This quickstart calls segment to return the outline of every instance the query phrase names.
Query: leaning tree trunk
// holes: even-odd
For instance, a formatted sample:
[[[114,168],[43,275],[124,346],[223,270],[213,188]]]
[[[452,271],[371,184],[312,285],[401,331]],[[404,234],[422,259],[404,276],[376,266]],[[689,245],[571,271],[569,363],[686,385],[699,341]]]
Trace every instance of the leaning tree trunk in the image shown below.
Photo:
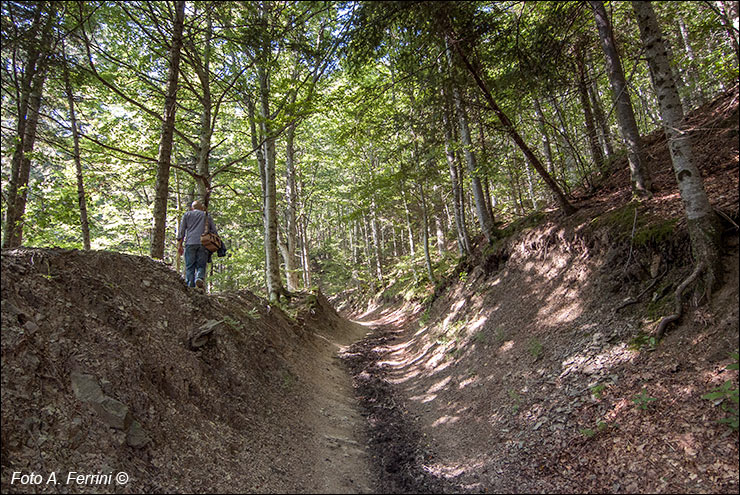
[[[170,167],[175,123],[176,101],[184,19],[185,1],[177,1],[175,5],[176,9],[173,30],[173,38],[170,50],[170,65],[166,90],[164,114],[159,149],[156,182],[156,194],[153,211],[154,218],[152,240],[150,251],[151,257],[162,259],[164,255],[164,251]]]
[[[547,171],[532,150],[526,143],[519,133],[514,125],[505,113],[499,106],[480,75],[478,70],[473,65],[463,51],[458,41],[453,44],[461,60],[472,76],[490,107],[496,115],[502,126],[509,136],[516,144],[529,162],[534,168],[554,194],[561,209],[565,215],[570,215],[576,212],[577,208],[572,205],[566,198],[561,189]]]
[[[64,77],[65,89],[69,107],[69,114],[73,140],[73,152],[76,170],[77,182],[78,201],[80,213],[81,228],[83,237],[83,245],[85,250],[91,250],[90,234],[82,168],[79,141],[79,133],[77,123],[73,94],[69,78],[68,64],[64,61],[63,75]]]
[[[642,147],[642,142],[635,118],[633,109],[627,89],[627,85],[610,23],[603,2],[599,1],[589,1],[595,15],[595,19],[605,56],[607,70],[612,87],[619,126],[628,148],[628,159],[633,193],[641,197],[647,197],[651,195],[652,185],[649,171]]]
[[[689,135],[684,122],[684,113],[675,84],[661,30],[650,2],[633,2],[643,45],[660,107],[661,114],[675,173],[688,222],[688,227],[694,255],[697,265],[704,264],[704,285],[709,293],[719,285],[721,276],[720,251],[720,225],[718,217],[710,204],[703,186],[703,182],[695,161]]]

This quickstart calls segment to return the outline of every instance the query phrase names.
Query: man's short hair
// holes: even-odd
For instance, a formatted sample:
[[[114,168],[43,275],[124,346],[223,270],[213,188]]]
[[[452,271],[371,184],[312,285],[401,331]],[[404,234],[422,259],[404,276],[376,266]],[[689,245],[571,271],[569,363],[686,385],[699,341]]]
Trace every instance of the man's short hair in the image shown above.
[[[193,209],[204,210],[206,210],[205,209],[203,205],[199,200],[194,200],[196,201],[193,201],[192,205],[191,205]]]

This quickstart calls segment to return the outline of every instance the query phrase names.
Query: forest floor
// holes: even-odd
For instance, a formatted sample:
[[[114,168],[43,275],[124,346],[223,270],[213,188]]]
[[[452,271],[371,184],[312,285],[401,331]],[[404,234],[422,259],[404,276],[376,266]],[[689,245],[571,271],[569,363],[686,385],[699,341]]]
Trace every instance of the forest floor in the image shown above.
[[[728,400],[705,400],[701,396],[726,382],[738,388],[738,372],[726,369],[738,347],[738,234],[729,223],[725,236],[725,283],[708,304],[688,304],[685,316],[659,343],[650,339],[658,320],[672,309],[672,292],[691,270],[687,233],[663,138],[657,132],[648,138],[657,192],[652,200],[630,203],[626,165],[618,163],[593,193],[581,195],[578,213],[566,219],[552,211],[522,222],[512,235],[479,253],[440,288],[432,305],[400,301],[377,302],[358,310],[337,299],[343,318],[322,295],[302,295],[288,305],[274,306],[246,291],[207,295],[188,288],[173,268],[144,257],[105,252],[28,248],[2,251],[2,442],[2,492],[75,493],[208,492],[231,493],[609,492],[738,493],[738,433],[722,422]],[[738,222],[738,98],[736,89],[694,114],[694,143],[713,205]],[[42,483],[22,483],[15,475],[40,475]],[[67,482],[70,471],[100,478]],[[621,307],[644,292],[638,303]],[[113,477],[126,472],[125,483]]]
[[[345,311],[374,330],[372,336],[350,347],[344,358],[355,378],[356,392],[370,419],[370,447],[376,458],[383,493],[455,492],[546,493],[738,493],[738,432],[721,421],[733,416],[726,408],[738,407],[726,395],[709,400],[701,397],[726,383],[737,391],[738,371],[726,369],[738,349],[738,230],[730,221],[725,224],[724,285],[710,300],[689,298],[683,319],[659,342],[652,336],[661,318],[673,312],[673,292],[691,271],[690,246],[663,133],[657,131],[646,138],[656,190],[652,200],[631,203],[627,165],[622,159],[594,193],[581,196],[578,213],[565,220],[554,211],[486,251],[462,269],[459,279],[450,281],[431,305],[376,302],[373,307]],[[736,88],[691,114],[692,139],[712,206],[738,223],[738,94]]]

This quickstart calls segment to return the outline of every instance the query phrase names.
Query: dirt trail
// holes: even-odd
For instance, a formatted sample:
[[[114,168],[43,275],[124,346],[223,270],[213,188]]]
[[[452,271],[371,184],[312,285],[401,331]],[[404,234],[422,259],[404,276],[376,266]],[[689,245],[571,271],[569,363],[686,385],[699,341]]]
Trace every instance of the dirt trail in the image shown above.
[[[374,485],[371,472],[371,459],[366,447],[365,420],[360,411],[354,395],[351,379],[338,357],[349,344],[366,337],[368,329],[345,320],[335,322],[335,332],[328,327],[325,331],[317,331],[316,336],[323,341],[316,356],[317,367],[310,379],[318,392],[313,397],[305,418],[306,422],[313,435],[315,446],[314,474],[308,476],[305,491],[315,493],[374,493]]]

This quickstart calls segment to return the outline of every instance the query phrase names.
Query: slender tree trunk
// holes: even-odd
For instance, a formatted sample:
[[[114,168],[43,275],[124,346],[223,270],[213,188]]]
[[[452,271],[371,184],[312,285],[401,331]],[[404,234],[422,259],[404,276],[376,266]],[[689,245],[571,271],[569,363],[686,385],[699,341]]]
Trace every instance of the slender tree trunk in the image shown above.
[[[436,245],[438,254],[441,258],[444,254],[446,250],[445,241],[445,237],[443,229],[443,223],[439,213],[435,215],[436,239]]]
[[[453,197],[453,210],[455,223],[457,231],[458,245],[460,256],[469,256],[472,252],[465,221],[462,193],[460,186],[460,179],[455,157],[451,126],[452,124],[449,117],[449,106],[445,105],[443,112],[443,123],[445,138],[445,155],[449,166]],[[446,92],[443,91],[443,97]]]
[[[662,33],[650,2],[631,2],[636,14],[642,41],[658,99],[677,181],[687,218],[694,256],[697,262],[705,264],[704,279],[706,288],[709,293],[719,285],[722,272],[720,252],[720,225],[718,217],[708,200],[698,168],[694,159],[690,137],[684,121],[684,113],[675,84]]]
[[[539,210],[538,200],[535,193],[534,187],[534,183],[531,170],[528,163],[525,160],[525,170],[527,182],[528,193],[532,202],[533,208],[535,211]]]
[[[605,156],[608,160],[612,158],[614,154],[610,129],[600,100],[598,88],[596,81],[592,79],[591,83],[588,87],[589,96],[593,110],[595,120],[598,128],[601,134],[603,150]]]
[[[204,206],[208,208],[211,193],[210,180],[209,160],[212,132],[212,101],[210,87],[210,62],[211,52],[212,22],[210,10],[206,9],[207,20],[205,44],[202,65],[195,64],[197,74],[200,80],[203,92],[201,102],[203,109],[200,118],[199,142],[196,165],[197,183],[199,195]]]
[[[423,226],[422,231],[422,236],[424,248],[425,261],[428,277],[430,282],[434,284],[435,280],[431,259],[429,245],[429,218],[426,199],[423,186],[420,182],[418,186],[421,202]]]
[[[411,219],[406,193],[405,186],[403,183],[401,187],[402,196],[404,207],[407,228],[409,247],[412,258],[415,257],[415,244],[414,240],[412,227],[411,223]]]
[[[366,212],[363,216],[363,223],[364,251],[367,269],[369,277],[374,277],[373,261],[374,261],[370,251],[371,247],[370,230],[368,218],[368,214]]]
[[[628,149],[628,156],[633,194],[642,197],[647,197],[651,195],[652,183],[648,166],[644,156],[642,141],[637,125],[627,89],[627,85],[610,23],[603,2],[599,0],[589,2],[594,11],[596,23],[605,56],[607,70],[612,87],[619,126]]]
[[[75,164],[77,181],[78,202],[80,213],[80,218],[83,241],[83,246],[86,251],[91,249],[90,235],[87,211],[83,174],[80,154],[79,139],[79,134],[75,110],[74,98],[69,78],[68,64],[64,62],[63,72],[65,87],[69,108],[69,114],[73,140],[73,152]]]
[[[372,239],[375,252],[375,274],[378,281],[383,281],[383,267],[382,248],[380,240],[379,224],[377,216],[377,208],[374,196],[371,201],[371,217]]]
[[[288,290],[293,291],[299,289],[299,276],[296,265],[296,247],[297,231],[296,224],[297,202],[297,193],[295,183],[295,158],[294,141],[296,124],[292,123],[286,131],[286,187],[285,191],[286,207],[286,241],[287,249],[286,270]]]
[[[539,130],[541,135],[543,152],[545,157],[545,161],[546,169],[551,176],[555,173],[555,168],[549,134],[546,124],[544,114],[539,99],[534,98],[534,106]],[[548,188],[548,196],[550,200],[557,201],[557,197]]]
[[[702,106],[706,101],[706,94],[705,96],[703,85],[701,84],[694,52],[690,42],[689,33],[683,18],[679,14],[678,19],[679,29],[687,57],[689,59],[688,76],[690,84],[690,94],[693,100]]]
[[[169,53],[170,65],[166,91],[164,112],[158,159],[156,183],[156,194],[153,211],[153,229],[150,253],[151,257],[162,259],[164,255],[169,178],[170,172],[170,163],[172,151],[175,122],[176,102],[180,57],[184,21],[185,1],[176,1],[175,6],[175,16],[173,28],[173,38]]]
[[[282,285],[278,255],[276,174],[275,163],[276,156],[275,141],[270,120],[269,95],[269,76],[265,68],[258,66],[258,76],[260,89],[261,131],[264,141],[264,189],[263,193],[264,211],[264,240],[268,297],[271,302],[276,302],[285,291]]]
[[[43,88],[46,77],[47,63],[50,54],[51,28],[55,21],[55,10],[52,4],[43,28],[40,41],[32,44],[28,52],[19,90],[18,115],[16,124],[17,134],[17,141],[11,161],[11,175],[7,190],[6,219],[2,247],[9,248],[21,246],[23,238],[23,222],[28,194],[31,162],[29,156],[34,149]],[[34,13],[31,32],[35,35],[41,25],[44,6],[40,3]]]
[[[309,253],[308,239],[306,230],[307,228],[305,218],[300,223],[299,228],[299,232],[301,244],[303,276],[304,287],[308,289],[311,285],[311,277]]]
[[[453,85],[452,92],[455,108],[459,124],[460,137],[466,162],[471,179],[471,184],[472,192],[476,207],[475,209],[479,225],[487,242],[490,243],[495,239],[493,221],[486,206],[484,194],[479,175],[477,160],[472,148],[472,140],[470,134],[466,109],[465,109],[460,92],[457,86]],[[448,65],[452,70],[452,55],[448,45],[447,52]]]
[[[589,143],[592,158],[596,167],[599,171],[603,171],[604,167],[604,159],[602,151],[598,141],[598,137],[594,118],[588,93],[583,51],[582,49],[576,58],[578,76],[577,81],[577,85],[584,116],[586,131]]]
[[[490,107],[497,116],[499,121],[510,137],[517,145],[547,185],[554,193],[562,211],[566,215],[571,215],[577,210],[566,198],[559,186],[547,172],[542,164],[531,149],[525,142],[509,118],[498,105],[474,66],[470,62],[463,52],[459,43],[453,43],[464,64],[473,77],[483,94]]]

